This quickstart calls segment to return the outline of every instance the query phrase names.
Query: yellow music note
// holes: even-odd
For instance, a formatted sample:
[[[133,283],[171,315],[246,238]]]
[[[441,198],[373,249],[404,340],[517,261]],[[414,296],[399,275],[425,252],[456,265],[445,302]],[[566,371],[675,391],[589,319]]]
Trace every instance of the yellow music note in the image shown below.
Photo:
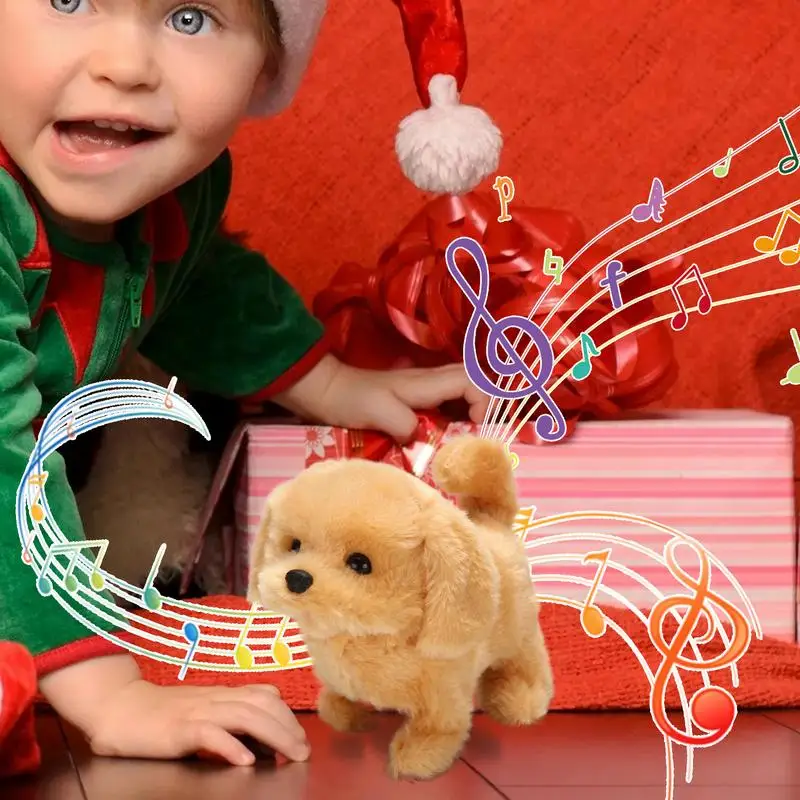
[[[40,501],[41,495],[46,481],[48,477],[48,471],[40,473],[35,473],[30,476],[28,480],[29,485],[35,488],[33,499],[30,504],[30,515],[35,522],[42,522],[46,515],[43,507]]]
[[[97,556],[92,566],[92,572],[90,576],[90,584],[95,591],[101,591],[105,586],[105,581],[99,570],[108,547],[108,540],[87,540],[72,542],[57,542],[50,547],[37,580],[37,589],[41,595],[46,596],[51,594],[53,588],[51,580],[47,573],[55,555],[62,554],[73,554],[63,580],[65,588],[72,593],[77,592],[78,582],[73,573],[80,551],[85,548],[99,547]]]
[[[173,402],[170,396],[173,394],[177,381],[177,377],[173,376],[167,388],[167,392],[164,399],[164,404],[165,408],[169,409],[173,409]]]
[[[248,670],[253,668],[255,661],[255,656],[251,649],[245,642],[247,634],[252,624],[258,604],[253,603],[247,618],[238,639],[234,649],[234,660],[241,670]]]
[[[511,462],[511,466],[512,470],[516,470],[520,463],[519,456],[515,453],[511,451],[510,447],[507,443],[505,446],[506,452]]]
[[[519,538],[524,540],[526,534],[531,525],[536,512],[536,506],[532,506],[519,509],[512,524],[512,532],[516,534]]]
[[[592,602],[605,573],[611,552],[610,548],[602,551],[587,553],[581,561],[585,564],[590,561],[600,561],[594,580],[585,600],[581,613],[581,624],[587,635],[593,638],[598,638],[604,634],[607,628],[605,617],[601,611]]]
[[[282,667],[287,667],[292,661],[292,655],[290,650],[282,638],[289,621],[289,617],[283,617],[273,643],[271,650],[271,655],[274,661]]]
[[[773,236],[764,235],[757,237],[754,241],[754,247],[757,252],[764,254],[777,252],[777,246],[788,220],[791,219],[796,222],[800,223],[800,216],[791,209],[785,209],[779,221],[775,232]],[[798,237],[798,244],[782,249],[779,254],[779,261],[784,265],[789,266],[797,264],[800,259],[800,237]]]

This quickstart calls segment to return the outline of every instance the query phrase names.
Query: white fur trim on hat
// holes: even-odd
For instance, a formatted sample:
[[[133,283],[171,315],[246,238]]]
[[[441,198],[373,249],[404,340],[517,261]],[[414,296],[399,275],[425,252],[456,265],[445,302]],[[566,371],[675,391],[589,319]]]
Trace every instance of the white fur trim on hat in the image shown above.
[[[326,10],[327,0],[272,0],[279,18],[281,38],[284,54],[279,73],[269,88],[266,96],[251,106],[250,113],[255,116],[265,116],[277,114],[288,106],[298,89],[307,66]]]
[[[458,195],[472,190],[487,176],[497,169],[502,148],[502,135],[489,116],[481,109],[460,104],[456,81],[453,76],[439,74],[432,77],[428,89],[431,101],[430,107],[416,111],[402,121],[396,136],[396,152],[403,172],[418,188],[429,192]]]

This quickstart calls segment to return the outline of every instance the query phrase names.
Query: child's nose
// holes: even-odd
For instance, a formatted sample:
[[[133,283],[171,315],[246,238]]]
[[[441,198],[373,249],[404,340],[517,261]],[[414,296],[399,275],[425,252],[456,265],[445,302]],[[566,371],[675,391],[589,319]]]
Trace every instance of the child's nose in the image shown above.
[[[148,36],[134,28],[121,35],[108,35],[98,39],[91,52],[88,62],[88,69],[91,77],[98,81],[111,83],[122,90],[131,90],[138,89],[155,90],[160,85],[161,73]]]

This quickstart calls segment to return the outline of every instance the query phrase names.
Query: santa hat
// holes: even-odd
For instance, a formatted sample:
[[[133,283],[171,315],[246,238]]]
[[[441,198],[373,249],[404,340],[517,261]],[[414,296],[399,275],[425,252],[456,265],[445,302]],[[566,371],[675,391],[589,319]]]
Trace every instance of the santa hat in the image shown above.
[[[467,51],[461,0],[392,0],[399,9],[418,93],[425,108],[415,112],[401,122],[396,138],[396,152],[403,172],[416,186],[425,191],[449,194],[461,194],[469,191],[497,169],[502,143],[501,134],[487,114],[478,108],[460,105],[459,98],[467,74]],[[285,55],[279,73],[264,103],[254,111],[259,114],[275,114],[289,105],[302,79],[326,8],[326,0],[273,0],[278,14]]]

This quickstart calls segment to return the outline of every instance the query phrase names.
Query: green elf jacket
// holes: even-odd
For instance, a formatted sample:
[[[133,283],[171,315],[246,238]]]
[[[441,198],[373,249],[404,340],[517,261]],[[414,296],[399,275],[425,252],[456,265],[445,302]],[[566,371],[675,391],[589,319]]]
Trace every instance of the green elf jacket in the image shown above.
[[[259,255],[218,234],[230,187],[232,162],[227,152],[200,175],[119,224],[115,242],[91,244],[73,239],[38,212],[28,181],[0,147],[0,638],[22,643],[35,655],[40,675],[96,655],[121,652],[116,645],[92,633],[60,607],[54,597],[37,593],[34,570],[23,562],[15,518],[15,493],[34,446],[37,426],[48,411],[74,388],[110,377],[123,352],[134,347],[165,371],[197,389],[225,396],[262,400],[292,384],[319,361],[326,350],[321,324],[309,314],[298,295]],[[75,500],[67,481],[63,458],[56,452],[45,461],[47,502],[65,536],[73,541],[84,538]],[[101,630],[115,630],[108,621],[91,616]]]

